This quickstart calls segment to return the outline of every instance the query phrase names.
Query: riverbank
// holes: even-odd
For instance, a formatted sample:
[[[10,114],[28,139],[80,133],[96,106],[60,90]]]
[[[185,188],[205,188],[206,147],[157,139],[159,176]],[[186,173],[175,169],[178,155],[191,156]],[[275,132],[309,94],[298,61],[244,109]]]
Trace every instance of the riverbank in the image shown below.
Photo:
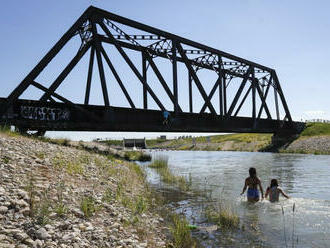
[[[165,140],[156,140],[148,141],[147,139],[148,148],[155,149],[180,150],[218,151],[247,151],[251,152],[266,151],[272,151],[270,150],[272,139],[272,134],[258,134],[244,133],[242,134],[238,134],[216,135],[214,136],[190,138],[192,137],[163,141]],[[330,124],[326,123],[309,123],[304,131],[297,137],[276,150],[277,152],[284,153],[294,153],[317,154],[330,154]]]
[[[79,143],[79,149],[66,141],[60,145],[22,136],[9,132],[0,132],[0,247],[71,247],[171,247],[175,247],[172,233],[177,230],[175,224],[161,215],[163,208],[162,204],[146,183],[145,174],[137,164],[126,161],[116,154],[105,155],[91,143],[92,149],[80,149],[87,144]]]

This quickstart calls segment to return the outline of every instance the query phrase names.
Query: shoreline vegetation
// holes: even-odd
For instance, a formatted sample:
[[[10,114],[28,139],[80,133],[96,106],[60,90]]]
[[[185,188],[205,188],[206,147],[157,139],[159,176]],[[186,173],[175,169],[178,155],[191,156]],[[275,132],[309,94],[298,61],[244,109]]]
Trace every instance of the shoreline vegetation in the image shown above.
[[[147,148],[152,149],[181,150],[217,151],[235,151],[258,152],[273,152],[286,153],[317,154],[330,155],[330,123],[308,123],[304,131],[299,135],[290,140],[288,140],[281,146],[275,149],[272,145],[272,138],[273,134],[259,134],[247,133],[229,134],[208,136],[196,137],[180,137],[176,139],[168,139],[170,140],[158,139],[146,140]],[[113,147],[115,147],[123,143],[118,140],[107,140],[101,142]]]
[[[136,160],[147,161],[152,158],[136,151],[129,152],[123,151],[117,151],[93,142],[76,142],[65,139],[55,139],[28,137],[24,136],[5,128],[0,128],[0,167],[2,171],[0,178],[0,247],[16,247],[20,245],[27,247],[112,247],[166,247],[181,248],[196,247],[197,243],[192,237],[188,222],[185,217],[177,214],[167,208],[163,198],[149,187],[143,167],[131,161]],[[176,183],[185,185],[184,179],[172,178]]]

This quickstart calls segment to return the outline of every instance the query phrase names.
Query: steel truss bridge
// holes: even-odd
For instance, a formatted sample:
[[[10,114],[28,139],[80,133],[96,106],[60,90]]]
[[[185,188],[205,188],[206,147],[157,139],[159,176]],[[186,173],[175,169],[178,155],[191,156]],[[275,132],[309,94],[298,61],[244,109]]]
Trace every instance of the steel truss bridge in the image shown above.
[[[37,130],[42,132],[48,130],[77,131],[137,131],[170,132],[227,132],[296,133],[301,130],[301,123],[293,122],[275,70],[267,67],[181,37],[91,6],[82,15],[41,60],[7,98],[0,98],[0,120],[2,124],[13,125],[22,130]],[[87,52],[89,52],[89,59],[86,83],[80,86],[85,88],[84,101],[79,103],[70,100],[62,94],[56,92],[64,80]],[[39,75],[70,40],[80,36],[81,43],[72,59],[49,86],[37,80]],[[136,80],[127,84],[116,68],[116,61],[107,51],[108,45],[117,51],[135,76]],[[128,107],[114,106],[108,92],[113,93],[108,81],[105,66],[110,70],[126,100]],[[104,105],[90,105],[91,83],[97,65]],[[30,86],[42,91],[42,96],[37,99],[21,99],[22,95]],[[170,72],[170,79],[165,77],[158,62],[159,58],[169,64]],[[214,83],[201,78],[201,72],[212,74],[216,79]],[[248,116],[243,116],[239,113],[245,105],[249,105],[250,111]],[[129,93],[134,84],[140,84],[141,92]],[[128,51],[134,51],[135,56],[139,56],[140,64],[133,61]],[[186,84],[187,89],[181,100],[179,89],[182,84]],[[150,72],[157,80],[158,86],[150,85]],[[196,110],[195,97],[201,98],[202,105]],[[141,106],[134,102],[134,97],[140,98]],[[157,94],[157,88],[162,88],[164,94]],[[168,112],[169,116],[165,123],[164,112]],[[170,104],[166,105],[164,99],[168,97]],[[234,92],[229,90],[232,86],[236,87]]]

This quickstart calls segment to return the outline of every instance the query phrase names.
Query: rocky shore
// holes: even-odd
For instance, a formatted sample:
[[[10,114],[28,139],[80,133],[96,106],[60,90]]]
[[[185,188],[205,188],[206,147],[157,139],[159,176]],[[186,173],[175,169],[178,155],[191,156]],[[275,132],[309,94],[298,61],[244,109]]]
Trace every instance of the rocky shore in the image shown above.
[[[163,219],[157,213],[157,204],[145,185],[143,173],[137,165],[114,157],[101,155],[77,149],[39,141],[29,138],[0,133],[0,247],[18,248],[33,247],[61,247],[66,248],[95,247],[165,247],[168,242],[168,230]]]
[[[294,141],[290,144],[287,147],[283,148],[281,152],[294,153],[303,153],[324,154],[329,154],[330,156],[330,136],[326,135],[327,136],[322,136],[304,137],[303,137]]]

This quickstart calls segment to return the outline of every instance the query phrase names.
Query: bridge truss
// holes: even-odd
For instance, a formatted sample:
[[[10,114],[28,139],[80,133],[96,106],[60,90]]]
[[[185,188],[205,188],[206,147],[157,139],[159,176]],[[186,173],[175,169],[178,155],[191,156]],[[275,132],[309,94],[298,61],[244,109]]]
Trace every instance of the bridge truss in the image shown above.
[[[41,60],[7,98],[0,98],[0,112],[1,122],[17,126],[22,129],[45,130],[127,131],[165,131],[188,132],[265,132],[274,133],[283,130],[296,133],[298,124],[293,121],[275,70],[207,46],[91,6],[82,15]],[[84,101],[80,103],[71,101],[66,97],[56,92],[59,87],[78,63],[89,51],[89,59],[87,77],[85,87]],[[81,43],[75,55],[51,84],[47,88],[42,82],[38,82],[37,78],[53,59],[71,39],[80,36]],[[109,94],[110,90],[105,67],[110,71],[127,102],[128,107],[113,106]],[[126,83],[116,67],[116,60],[107,52],[109,45],[118,52],[136,78],[135,82]],[[96,65],[102,90],[103,106],[90,105],[91,84]],[[29,87],[34,87],[44,92],[38,100],[19,99]],[[156,62],[161,59],[170,65],[171,79],[166,78],[162,72],[161,65]],[[156,94],[156,86],[152,86],[148,77],[152,72],[159,86],[164,91],[164,95]],[[183,100],[179,98],[180,84],[187,84],[187,91]],[[134,92],[133,96],[129,91],[133,83],[141,84],[141,92]],[[212,74],[216,81],[204,80],[200,75],[202,71]],[[240,112],[245,105],[249,105],[251,111],[248,116],[241,116]],[[196,92],[203,102],[198,110],[194,104]],[[140,60],[138,65],[128,52],[133,50]],[[142,98],[141,107],[134,101],[134,95]],[[164,124],[164,110],[169,112],[169,120]],[[168,98],[171,104],[165,104],[164,98]],[[232,85],[236,87],[234,92],[229,90]],[[283,111],[284,116],[280,116]]]

